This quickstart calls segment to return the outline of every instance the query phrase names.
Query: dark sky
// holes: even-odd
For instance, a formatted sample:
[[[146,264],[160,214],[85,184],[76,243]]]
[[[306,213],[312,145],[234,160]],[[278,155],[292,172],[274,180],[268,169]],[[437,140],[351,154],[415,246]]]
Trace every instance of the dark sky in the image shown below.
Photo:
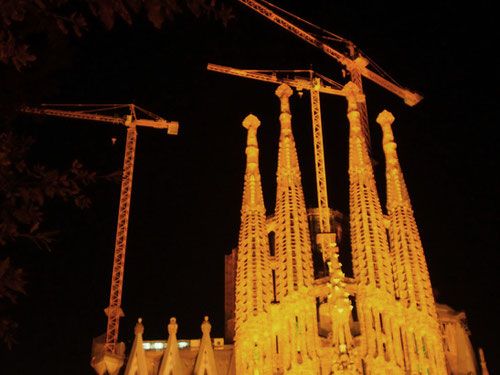
[[[342,67],[334,60],[235,1],[232,9],[236,17],[226,28],[219,23],[182,15],[158,30],[139,16],[131,27],[119,21],[111,32],[95,21],[81,39],[69,36],[58,44],[38,43],[39,60],[27,69],[23,85],[30,88],[32,103],[134,103],[180,125],[179,136],[171,136],[154,129],[139,129],[127,251],[123,303],[126,317],[121,320],[120,335],[130,348],[136,318],[144,318],[145,339],[166,339],[166,324],[171,316],[178,317],[180,338],[199,338],[203,315],[210,315],[213,336],[223,337],[224,255],[237,245],[244,164],[245,131],[240,122],[251,112],[260,118],[259,141],[265,199],[268,212],[273,212],[279,123],[279,104],[274,85],[206,71],[207,62],[245,69],[313,69],[343,84]],[[491,48],[493,13],[489,6],[459,7],[453,1],[408,7],[404,2],[397,6],[380,4],[364,7],[358,2],[321,0],[313,3],[280,1],[286,9],[355,43],[368,56],[404,86],[423,94],[424,100],[414,108],[367,80],[365,84],[381,200],[385,202],[380,129],[373,119],[384,108],[395,114],[394,130],[400,158],[419,227],[434,288],[439,291],[438,301],[466,312],[474,345],[484,347],[491,374],[499,370],[496,320],[500,312],[496,304],[498,228],[496,201],[498,187],[493,87],[498,77]],[[92,338],[106,331],[106,318],[103,312],[108,303],[119,189],[119,184],[102,184],[90,190],[94,205],[87,211],[53,210],[51,216],[62,232],[51,253],[40,251],[21,256],[30,279],[27,296],[19,303],[19,344],[10,352],[0,350],[5,374],[92,374],[89,364]],[[68,167],[75,158],[102,174],[118,170],[122,165],[125,129],[118,126],[81,121],[19,117],[19,127],[36,137],[35,159],[56,167]],[[346,102],[341,97],[321,96],[330,201],[332,207],[348,214],[347,135]],[[292,117],[308,207],[316,206],[309,96],[291,98]],[[348,255],[348,244],[340,250]]]

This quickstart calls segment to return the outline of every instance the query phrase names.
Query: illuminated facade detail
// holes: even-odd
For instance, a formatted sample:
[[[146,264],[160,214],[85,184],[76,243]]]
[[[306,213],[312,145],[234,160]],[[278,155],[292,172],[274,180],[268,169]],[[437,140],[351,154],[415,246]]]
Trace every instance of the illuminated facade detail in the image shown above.
[[[167,340],[143,341],[144,328],[140,321],[135,328],[135,338],[128,359],[124,375],[175,375],[179,374],[190,375],[235,375],[234,348],[233,344],[225,344],[224,338],[210,338],[211,326],[206,316],[201,326],[202,334],[201,339],[177,340],[176,334],[177,328],[176,318],[171,318],[168,327],[169,336]]]
[[[241,370],[241,374],[251,375],[271,373],[271,356],[272,350],[270,318],[265,315],[269,312],[273,296],[272,274],[270,264],[270,255],[266,225],[266,214],[264,204],[258,160],[259,154],[257,139],[257,129],[260,125],[260,121],[254,115],[248,115],[243,122],[243,126],[247,129],[247,145],[246,150],[247,160],[241,214],[241,223],[238,250],[237,265],[237,277],[235,289],[236,311],[235,332],[236,338],[235,353],[236,367]]]
[[[364,102],[364,97],[353,82],[343,88],[348,104],[348,117],[350,126],[349,153],[351,246],[353,254],[354,279],[345,277],[338,259],[338,249],[335,242],[335,233],[326,233],[319,218],[320,211],[316,209],[317,223],[311,227],[328,268],[328,273],[315,280],[310,266],[312,253],[309,230],[305,224],[305,206],[300,179],[300,171],[291,128],[291,117],[288,99],[292,91],[284,84],[276,92],[281,101],[281,129],[278,160],[276,205],[274,214],[268,218],[267,232],[274,232],[275,238],[274,256],[270,257],[276,289],[276,300],[264,314],[272,323],[272,334],[276,339],[272,361],[272,374],[318,373],[335,374],[395,374],[428,375],[466,374],[457,370],[467,368],[470,374],[479,374],[472,360],[455,366],[443,352],[443,343],[451,342],[464,333],[450,332],[442,337],[439,330],[442,319],[437,314],[426,264],[406,188],[395,150],[395,145],[390,128],[392,117],[386,110],[377,118],[384,131],[384,148],[387,160],[388,216],[384,215],[379,199],[365,135],[361,132],[362,124],[359,104]],[[474,359],[474,353],[466,334],[456,350]],[[407,300],[401,297],[400,285],[407,288],[416,283],[422,292],[406,292]],[[312,344],[308,364],[304,360],[303,343],[308,341]],[[356,321],[352,318],[350,296],[355,297],[357,314]],[[239,258],[239,250],[226,258],[226,265]],[[304,318],[312,329],[299,325]],[[247,374],[238,365],[235,374]],[[242,336],[236,335],[235,346],[243,346],[238,341]],[[401,259],[397,259],[397,253],[405,252]],[[235,316],[239,320],[237,302]],[[317,305],[308,296],[317,298]],[[402,282],[398,286],[398,277],[403,277]],[[232,278],[227,274],[226,283]],[[411,281],[410,276],[419,275]]]
[[[295,144],[291,126],[291,117],[289,101],[292,91],[288,85],[281,84],[275,92],[281,102],[281,113],[279,118],[281,126],[278,156],[276,203],[274,216],[275,230],[275,255],[276,303],[274,307],[273,332],[276,341],[274,373],[282,371],[288,374],[319,374],[318,340],[316,312],[316,302],[312,292],[314,276],[308,219],[301,181],[301,176]]]
[[[443,340],[443,346],[448,374],[459,375],[466,375],[470,374],[475,375],[489,375],[484,358],[484,354],[480,348],[479,353],[481,361],[480,368],[478,366],[476,357],[469,337],[470,333],[467,324],[466,313],[457,311],[446,305],[436,304],[439,324],[441,328],[441,333]]]
[[[432,373],[446,373],[446,366],[433,292],[422,245],[414,217],[411,203],[398,158],[391,125],[394,120],[393,116],[389,111],[384,111],[378,115],[377,121],[381,126],[383,133],[383,145],[386,161],[387,201],[387,209],[389,220],[388,230],[390,239],[394,277],[395,296],[401,306],[404,318],[404,327],[402,331],[407,337],[412,335],[415,347],[415,355],[409,366],[413,372],[420,368],[427,369]]]
[[[167,345],[160,369],[158,375],[186,375],[180,358],[178,343],[176,335],[177,333],[178,326],[175,318],[171,318],[168,327],[168,340]]]

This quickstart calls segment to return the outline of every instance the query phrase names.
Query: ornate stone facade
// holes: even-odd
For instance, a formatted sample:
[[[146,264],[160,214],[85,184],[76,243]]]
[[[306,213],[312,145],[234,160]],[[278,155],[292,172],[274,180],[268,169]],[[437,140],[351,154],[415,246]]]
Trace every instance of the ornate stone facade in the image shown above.
[[[350,131],[349,139],[350,235],[354,278],[345,277],[339,258],[336,241],[341,233],[340,214],[332,210],[333,233],[317,233],[313,210],[306,210],[298,158],[293,135],[289,100],[292,90],[284,84],[276,90],[281,106],[280,123],[281,127],[276,178],[276,206],[272,215],[266,216],[260,172],[257,133],[260,122],[253,114],[246,117],[242,125],[247,129],[246,166],[238,247],[226,256],[226,339],[211,339],[208,318],[202,323],[202,340],[176,340],[177,324],[174,318],[169,323],[167,344],[142,342],[142,322],[136,326],[136,336],[125,371],[125,375],[296,375],[471,375],[488,375],[482,351],[479,367],[470,341],[464,314],[435,303],[425,257],[399,160],[391,127],[394,117],[385,110],[376,118],[383,131],[383,147],[386,159],[387,201],[386,214],[381,207],[366,138],[362,132],[362,112],[364,97],[353,82],[344,87]],[[324,263],[319,271],[314,269],[313,252],[322,253]]]
[[[261,317],[270,329],[271,337],[263,332],[253,333],[254,338],[259,337],[260,345],[271,345],[272,351],[265,354],[272,361],[271,370],[237,362],[237,375],[274,374],[443,374],[480,374],[464,324],[446,322],[454,314],[438,315],[423,250],[397,153],[391,126],[395,118],[386,110],[376,118],[383,130],[383,146],[386,158],[387,200],[386,215],[381,207],[367,141],[361,131],[364,97],[355,83],[349,83],[344,87],[349,125],[350,233],[354,278],[345,278],[338,257],[334,234],[310,235],[300,177],[300,171],[291,125],[291,114],[288,99],[292,92],[288,86],[282,84],[275,93],[281,101],[281,130],[278,158],[276,208],[267,219],[267,234],[274,234],[274,248],[255,247],[259,257],[269,264],[272,273],[273,301]],[[238,342],[245,333],[245,328],[238,324],[240,311],[247,311],[252,306],[239,295],[246,295],[246,290],[237,286],[248,276],[248,281],[266,284],[262,273],[245,276],[238,267],[236,273],[236,301],[234,318],[236,322],[235,357],[252,355],[248,348],[239,354],[243,346]],[[316,279],[312,268],[313,246],[310,241],[316,238],[320,247],[325,248],[323,236],[329,238],[332,255],[322,255],[327,266],[326,275]],[[246,262],[239,257],[248,257],[247,247],[240,239],[257,237],[244,225],[248,216],[243,209],[239,248],[227,257],[226,264]],[[263,223],[263,201],[259,196],[259,222]],[[229,305],[227,328],[231,327],[233,315]],[[243,202],[248,199],[246,186]],[[356,318],[350,314],[354,306]],[[258,237],[263,238],[261,225]],[[248,177],[248,163],[245,187]]]

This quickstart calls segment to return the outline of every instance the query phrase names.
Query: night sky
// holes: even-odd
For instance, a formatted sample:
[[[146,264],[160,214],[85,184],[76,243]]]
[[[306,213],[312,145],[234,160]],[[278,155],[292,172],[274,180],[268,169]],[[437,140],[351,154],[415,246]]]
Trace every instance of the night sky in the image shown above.
[[[167,339],[166,326],[171,315],[178,318],[180,338],[200,338],[203,315],[211,317],[213,338],[224,336],[224,256],[237,246],[245,157],[246,131],[240,123],[251,112],[263,122],[258,133],[265,200],[268,213],[273,213],[279,127],[279,100],[274,94],[277,85],[206,71],[208,62],[245,69],[312,69],[343,84],[342,68],[336,61],[241,4],[233,2],[234,19],[225,27],[219,22],[184,15],[166,23],[159,31],[140,15],[131,26],[119,20],[111,32],[97,21],[89,21],[89,30],[80,38],[69,35],[56,44],[40,41],[34,45],[38,58],[18,81],[23,90],[30,89],[29,103],[133,103],[181,125],[177,137],[152,129],[139,128],[126,260],[120,338],[130,350],[136,318],[143,317],[146,339]],[[498,230],[497,210],[498,172],[494,84],[498,79],[498,61],[491,49],[493,11],[487,6],[459,7],[454,1],[407,7],[407,3],[362,7],[360,2],[319,0],[314,2],[282,1],[276,3],[299,16],[354,42],[361,50],[401,84],[425,96],[416,107],[407,107],[403,101],[369,81],[364,81],[372,133],[375,168],[381,201],[385,205],[384,166],[380,128],[373,120],[385,108],[397,117],[393,125],[399,156],[415,212],[437,300],[467,314],[473,345],[483,347],[491,375],[500,370],[497,320],[500,313],[496,303]],[[120,184],[102,182],[88,190],[94,204],[87,210],[53,207],[49,218],[61,232],[51,251],[38,250],[16,255],[28,276],[27,294],[17,308],[19,342],[11,351],[0,349],[2,374],[93,374],[89,364],[92,338],[106,332],[106,317],[103,310],[108,304]],[[21,131],[36,138],[32,161],[66,169],[76,159],[102,176],[122,168],[126,128],[93,122],[19,115],[15,122]],[[348,214],[347,136],[346,101],[341,97],[321,95],[330,206]],[[295,91],[291,99],[292,120],[301,166],[307,207],[316,205],[309,94],[299,97]],[[349,245],[341,244],[342,257],[348,258]],[[12,71],[2,64],[2,78]]]

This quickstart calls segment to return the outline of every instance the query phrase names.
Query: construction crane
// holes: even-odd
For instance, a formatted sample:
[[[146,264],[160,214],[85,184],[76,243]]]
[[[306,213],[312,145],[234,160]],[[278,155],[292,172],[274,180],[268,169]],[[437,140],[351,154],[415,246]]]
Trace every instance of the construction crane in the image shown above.
[[[325,43],[317,37],[293,24],[277,14],[270,9],[255,0],[237,0],[289,31],[316,47],[320,49],[346,67],[349,72],[353,75],[360,75],[374,82],[403,99],[405,103],[411,106],[415,105],[423,99],[421,95],[404,88],[396,83],[392,82],[378,74],[367,68],[370,60],[360,55],[355,58],[354,55],[360,53],[352,42],[340,37],[336,36],[337,40],[345,44],[350,50],[351,56],[346,56]]]
[[[137,126],[147,127],[167,130],[168,134],[176,135],[178,131],[178,122],[166,120],[133,104],[75,104],[71,105],[61,104],[42,104],[40,108],[26,107],[22,110],[27,113],[112,123],[127,126],[127,134],[123,167],[115,245],[109,306],[105,309],[108,319],[107,323],[106,340],[104,346],[106,352],[115,354],[119,329],[119,319],[123,314],[121,305],[126,247],[130,207],[132,184],[137,135]],[[111,110],[116,112],[128,109],[128,114],[122,116],[103,113]],[[148,118],[137,118],[138,111],[150,117]]]
[[[331,233],[330,214],[328,200],[325,163],[322,125],[320,103],[320,93],[344,96],[341,85],[330,79],[311,70],[250,70],[233,68],[214,64],[208,64],[207,69],[211,71],[277,84],[284,83],[295,88],[300,92],[307,89],[310,93],[313,134],[316,178],[320,231],[322,233]],[[278,77],[277,73],[307,73],[309,77],[294,76],[293,78],[283,77]],[[323,254],[325,260],[332,256]],[[326,251],[324,245],[321,251]]]
[[[420,95],[405,88],[395,82],[369,69],[370,59],[362,55],[357,47],[350,41],[334,34],[328,33],[332,39],[345,45],[349,52],[349,57],[325,43],[318,37],[302,29],[279,15],[261,3],[262,2],[294,17],[298,19],[300,18],[264,0],[259,1],[253,0],[237,0],[240,2],[292,33],[319,49],[345,66],[350,75],[352,80],[358,87],[363,94],[362,81],[361,76],[370,80],[403,99],[405,103],[411,106],[416,105],[424,98]],[[361,115],[361,121],[362,131],[367,141],[367,145],[370,145],[370,132],[369,132],[366,102],[362,101],[359,105],[359,111]],[[306,21],[300,20],[318,29],[320,28]],[[380,72],[388,77],[382,70],[372,63]],[[321,32],[326,32],[322,28]]]

